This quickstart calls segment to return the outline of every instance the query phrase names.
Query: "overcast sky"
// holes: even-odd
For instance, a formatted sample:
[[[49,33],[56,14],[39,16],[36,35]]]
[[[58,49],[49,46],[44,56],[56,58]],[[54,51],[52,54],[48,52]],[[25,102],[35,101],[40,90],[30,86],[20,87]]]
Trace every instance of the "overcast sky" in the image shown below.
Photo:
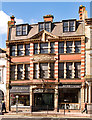
[[[79,15],[78,13],[79,7],[80,5],[84,5],[85,6],[87,11],[88,11],[88,17],[90,17],[90,2],[2,2],[2,4],[0,4],[1,8],[0,11],[0,46],[1,48],[5,48],[6,47],[6,43],[5,42],[7,38],[7,23],[10,19],[10,16],[14,15],[16,19],[14,20],[16,20],[16,24],[24,23],[28,23],[31,24],[43,21],[43,16],[48,14],[52,14],[54,17],[54,22],[58,22],[65,19],[70,19],[74,18],[78,20],[79,19]]]

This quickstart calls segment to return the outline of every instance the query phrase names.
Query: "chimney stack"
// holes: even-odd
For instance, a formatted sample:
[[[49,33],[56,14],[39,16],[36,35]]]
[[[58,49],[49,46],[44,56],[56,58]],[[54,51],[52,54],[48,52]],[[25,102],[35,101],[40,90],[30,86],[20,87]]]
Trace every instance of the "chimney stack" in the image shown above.
[[[14,18],[15,18],[13,14],[10,18],[11,18],[11,21],[8,21],[8,26],[14,26],[16,22],[15,22]]]
[[[53,22],[53,20],[54,16],[52,15],[45,15],[44,17],[43,15],[44,21],[45,22]]]
[[[87,11],[84,9],[86,9],[85,6],[81,5],[79,7],[79,19],[81,20],[85,20],[87,17],[88,19],[87,15]]]

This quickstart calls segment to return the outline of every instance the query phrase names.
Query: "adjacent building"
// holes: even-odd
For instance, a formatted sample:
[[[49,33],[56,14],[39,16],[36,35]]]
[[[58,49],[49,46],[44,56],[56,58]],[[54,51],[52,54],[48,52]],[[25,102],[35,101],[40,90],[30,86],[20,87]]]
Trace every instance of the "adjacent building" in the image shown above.
[[[6,74],[7,60],[6,49],[1,49],[0,47],[0,103],[1,103],[3,99],[6,103]]]
[[[80,5],[79,10],[79,20],[73,19],[62,20],[61,22],[53,22],[54,16],[52,15],[47,15],[43,16],[44,20],[43,22],[39,22],[36,24],[21,24],[15,25],[14,15],[11,17],[11,21],[8,22],[8,31],[6,44],[7,48],[7,55],[9,56],[9,60],[7,62],[7,79],[6,83],[7,89],[7,110],[14,110],[16,103],[16,95],[18,98],[18,103],[19,109],[24,110],[31,110],[35,111],[48,109],[57,111],[59,109],[64,109],[77,110],[83,110],[85,101],[88,101],[88,106],[90,110],[92,100],[91,99],[92,96],[91,91],[91,53],[91,39],[92,19],[87,17],[87,11],[85,10],[85,6]]]

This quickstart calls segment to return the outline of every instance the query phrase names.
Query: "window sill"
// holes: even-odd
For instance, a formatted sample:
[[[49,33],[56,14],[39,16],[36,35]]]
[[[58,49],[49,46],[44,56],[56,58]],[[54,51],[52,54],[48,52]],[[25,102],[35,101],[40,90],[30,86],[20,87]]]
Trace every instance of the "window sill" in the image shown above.
[[[80,53],[59,53],[59,55],[66,55],[77,54],[82,54]]]
[[[54,78],[35,78],[32,80],[57,80]]]
[[[57,55],[54,53],[41,53],[39,54],[33,54],[36,55]]]
[[[60,79],[65,80],[81,80],[81,78],[59,78],[60,81]]]
[[[14,80],[16,79],[12,79],[9,81],[26,81],[31,79],[20,79]]]
[[[16,57],[27,57],[31,55],[24,55],[22,56],[10,56],[11,58]]]

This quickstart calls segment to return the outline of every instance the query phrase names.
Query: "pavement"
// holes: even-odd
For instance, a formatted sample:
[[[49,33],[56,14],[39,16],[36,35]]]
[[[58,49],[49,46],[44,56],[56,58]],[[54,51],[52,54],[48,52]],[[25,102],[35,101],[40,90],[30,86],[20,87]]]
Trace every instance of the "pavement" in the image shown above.
[[[88,114],[84,113],[83,114],[80,112],[65,112],[65,115],[64,112],[60,112],[50,111],[46,112],[48,111],[33,112],[24,111],[22,112],[17,112],[19,113],[13,112],[4,113],[4,115],[0,115],[0,118],[25,118],[23,117],[28,118],[53,118],[53,119],[50,120],[54,120],[54,118],[58,118],[60,119],[59,120],[61,119],[59,118],[63,118],[65,120],[66,120],[67,117],[67,120],[70,118],[72,118],[70,120],[73,118],[75,118],[77,120],[81,119],[82,120],[87,119],[85,120],[90,120],[88,119],[92,120],[92,114]],[[49,120],[47,119],[46,119],[44,120]]]

